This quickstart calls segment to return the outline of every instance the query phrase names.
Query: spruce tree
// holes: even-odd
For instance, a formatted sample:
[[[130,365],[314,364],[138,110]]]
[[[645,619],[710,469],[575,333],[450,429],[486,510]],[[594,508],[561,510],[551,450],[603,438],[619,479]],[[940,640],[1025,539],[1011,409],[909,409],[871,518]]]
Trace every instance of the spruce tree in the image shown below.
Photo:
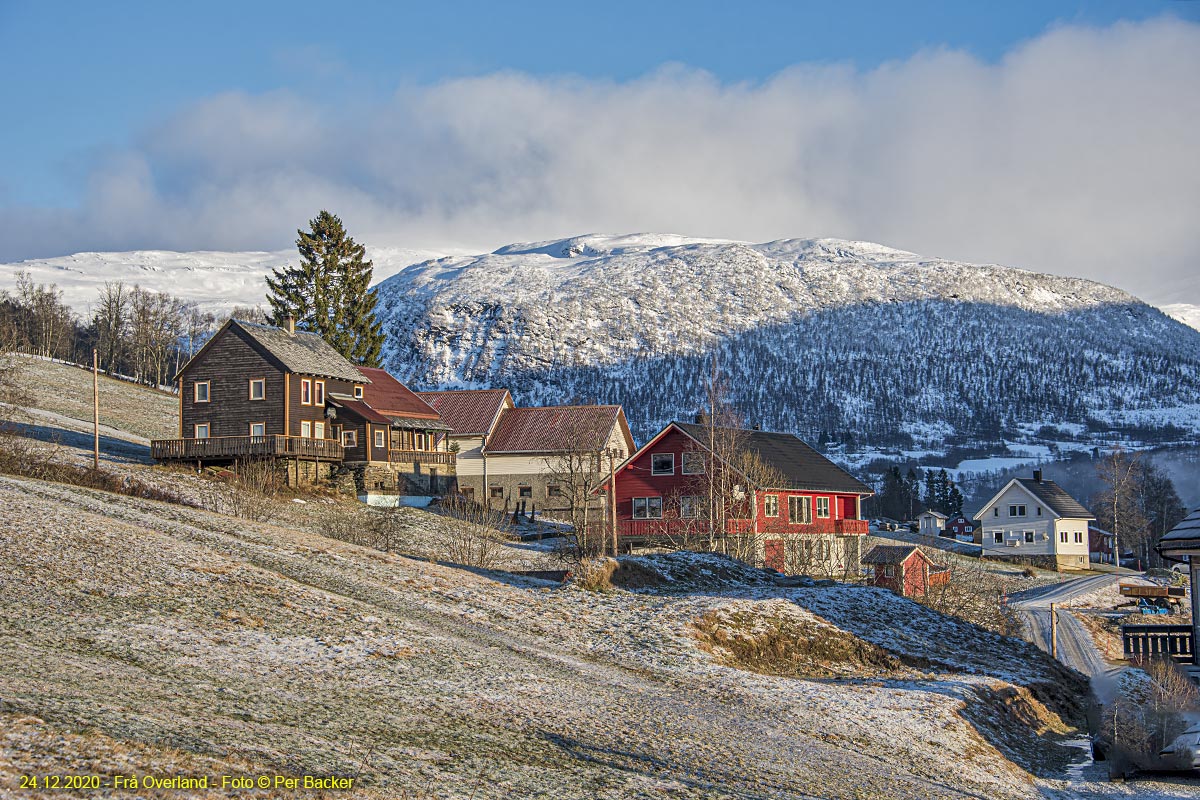
[[[370,287],[374,266],[365,257],[365,248],[347,235],[341,220],[323,209],[310,223],[310,231],[298,230],[297,244],[301,264],[277,269],[267,280],[272,324],[282,325],[288,317],[294,317],[299,328],[320,334],[330,345],[354,364],[374,367],[379,366],[384,337],[381,324],[375,317],[376,294]]]

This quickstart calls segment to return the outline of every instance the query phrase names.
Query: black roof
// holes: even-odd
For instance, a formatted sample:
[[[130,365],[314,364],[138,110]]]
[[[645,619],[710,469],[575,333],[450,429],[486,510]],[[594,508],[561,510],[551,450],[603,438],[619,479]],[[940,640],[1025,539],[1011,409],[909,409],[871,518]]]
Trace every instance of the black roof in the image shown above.
[[[1094,519],[1095,515],[1087,509],[1054,482],[1049,480],[1015,479],[1020,485],[1040,500],[1045,505],[1060,517]]]
[[[872,489],[792,434],[744,430],[744,448],[759,458],[763,463],[780,474],[785,485],[760,488],[828,491],[859,494],[874,494]],[[707,438],[707,425],[677,422],[673,424],[699,442],[704,443]]]
[[[231,320],[231,325],[238,327],[264,348],[291,372],[338,379],[363,384],[372,382],[330,345],[319,334],[298,330],[293,334],[282,328],[239,320]]]
[[[873,564],[895,564],[902,563],[914,553],[920,550],[914,545],[875,545],[862,559],[862,563]]]
[[[1158,546],[1159,550],[1166,555],[1173,549],[1188,550],[1200,548],[1200,509],[1196,509],[1162,538]]]

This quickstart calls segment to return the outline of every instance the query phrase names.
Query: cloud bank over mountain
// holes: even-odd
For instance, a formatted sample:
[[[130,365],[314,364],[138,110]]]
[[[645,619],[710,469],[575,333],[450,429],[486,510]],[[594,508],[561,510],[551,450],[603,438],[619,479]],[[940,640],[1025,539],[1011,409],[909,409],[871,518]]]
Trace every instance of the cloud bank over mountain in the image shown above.
[[[669,66],[629,83],[503,73],[400,88],[385,100],[350,99],[332,107],[293,93],[229,93],[204,99],[145,129],[137,141],[88,159],[85,197],[76,209],[6,208],[0,220],[0,261],[86,250],[282,248],[321,207],[339,212],[357,239],[378,246],[488,249],[510,241],[548,239],[585,230],[655,230],[756,241],[805,235],[864,239],[949,258],[1009,264],[1114,283],[1152,301],[1186,300],[1200,248],[1200,166],[1194,135],[1200,128],[1200,25],[1166,18],[1105,28],[1057,27],[988,64],[962,52],[932,49],[866,72],[842,65],[799,64],[762,83],[726,84],[684,66]]]

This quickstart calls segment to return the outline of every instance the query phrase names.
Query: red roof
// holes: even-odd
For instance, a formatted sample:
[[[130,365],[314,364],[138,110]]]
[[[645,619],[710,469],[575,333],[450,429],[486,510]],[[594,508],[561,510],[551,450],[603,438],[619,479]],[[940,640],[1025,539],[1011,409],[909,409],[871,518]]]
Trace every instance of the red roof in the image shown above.
[[[583,406],[561,406],[506,409],[503,413],[495,430],[486,443],[485,452],[533,453],[562,452],[580,449],[597,450],[605,446],[613,427],[622,416],[620,405],[587,405]]]
[[[378,368],[358,367],[359,371],[371,382],[364,386],[364,400],[376,411],[385,415],[438,419],[438,412],[386,371]]]
[[[484,389],[482,390],[458,390],[419,392],[417,396],[435,410],[456,435],[482,436],[488,434],[506,400],[512,402],[507,389]]]

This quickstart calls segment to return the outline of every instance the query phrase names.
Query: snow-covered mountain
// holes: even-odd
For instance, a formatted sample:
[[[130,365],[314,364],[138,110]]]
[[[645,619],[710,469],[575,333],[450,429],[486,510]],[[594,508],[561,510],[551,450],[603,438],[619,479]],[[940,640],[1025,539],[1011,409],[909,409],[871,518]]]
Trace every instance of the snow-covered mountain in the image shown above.
[[[280,266],[298,261],[297,251],[293,248],[279,251],[228,252],[209,251],[185,252],[162,251],[88,252],[54,258],[36,259],[0,265],[0,289],[13,291],[19,271],[26,271],[35,284],[55,285],[62,290],[64,302],[76,312],[86,316],[106,282],[119,280],[155,291],[165,291],[198,304],[203,310],[226,313],[235,307],[251,307],[264,304],[266,276]],[[368,256],[373,260],[375,281],[383,280],[411,264],[442,256],[445,252],[391,248],[368,248]]]
[[[389,337],[385,364],[404,379],[425,387],[507,385],[525,404],[584,399],[623,403],[640,438],[665,421],[700,408],[706,376],[715,353],[733,401],[757,424],[807,435],[901,447],[964,437],[997,442],[1006,431],[1057,423],[1079,432],[1132,431],[1145,440],[1181,437],[1200,429],[1200,334],[1122,291],[1096,283],[992,265],[976,265],[928,258],[874,244],[825,239],[787,240],[758,244],[657,235],[591,236],[508,246],[487,255],[442,258],[407,268],[379,285],[381,317]]]
[[[1200,330],[1200,305],[1181,303],[1173,303],[1160,306],[1161,310],[1169,316],[1195,329]]]

